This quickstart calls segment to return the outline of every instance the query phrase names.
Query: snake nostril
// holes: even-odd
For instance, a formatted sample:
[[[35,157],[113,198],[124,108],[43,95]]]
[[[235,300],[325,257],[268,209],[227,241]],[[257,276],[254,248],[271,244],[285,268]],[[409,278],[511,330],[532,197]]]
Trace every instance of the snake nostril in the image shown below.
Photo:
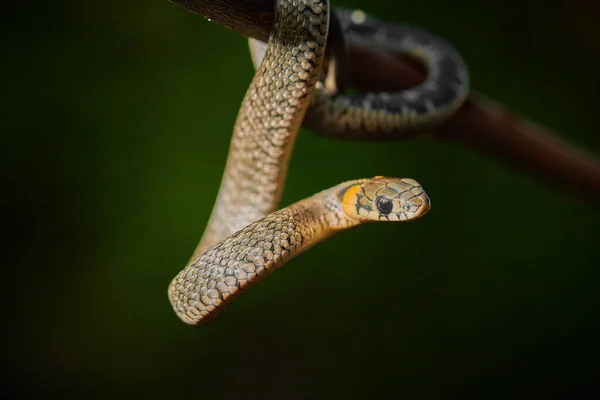
[[[423,215],[429,211],[431,206],[431,202],[428,196],[424,193],[424,192],[420,194],[412,201],[416,206],[417,204],[418,208],[415,213],[416,216],[420,216]]]

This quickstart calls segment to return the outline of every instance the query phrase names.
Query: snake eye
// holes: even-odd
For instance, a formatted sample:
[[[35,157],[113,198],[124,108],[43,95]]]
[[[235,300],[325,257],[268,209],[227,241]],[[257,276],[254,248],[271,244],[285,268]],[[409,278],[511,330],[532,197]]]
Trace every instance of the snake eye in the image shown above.
[[[386,215],[390,213],[392,211],[393,207],[393,203],[391,199],[387,197],[383,196],[381,196],[376,199],[376,205],[378,210],[381,214]]]

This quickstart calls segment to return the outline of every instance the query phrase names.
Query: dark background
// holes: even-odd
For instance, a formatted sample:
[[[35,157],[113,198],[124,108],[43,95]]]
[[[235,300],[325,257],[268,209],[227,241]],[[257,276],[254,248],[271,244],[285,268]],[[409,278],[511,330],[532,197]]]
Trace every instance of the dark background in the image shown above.
[[[371,224],[340,234],[311,250],[244,295],[213,326],[188,327],[174,315],[166,295],[169,282],[184,265],[200,237],[216,195],[237,110],[253,73],[246,42],[242,37],[164,0],[30,2],[5,7],[3,29],[1,118],[6,246],[2,278],[4,355],[9,367],[3,388],[16,387],[22,394],[194,398],[270,397],[287,398],[374,398],[400,394],[405,398],[511,398],[526,392],[553,398],[581,398],[598,377],[600,297],[599,208],[463,145],[424,138],[388,144],[358,143],[329,140],[301,131],[291,164],[284,205],[345,180],[380,175],[413,177],[423,184],[434,206],[425,219],[405,224]],[[337,1],[336,5],[361,8],[380,18],[422,26],[449,39],[461,50],[471,69],[473,88],[561,134],[564,138],[600,154],[600,136],[597,131],[600,58],[599,6],[595,0],[379,1]]]

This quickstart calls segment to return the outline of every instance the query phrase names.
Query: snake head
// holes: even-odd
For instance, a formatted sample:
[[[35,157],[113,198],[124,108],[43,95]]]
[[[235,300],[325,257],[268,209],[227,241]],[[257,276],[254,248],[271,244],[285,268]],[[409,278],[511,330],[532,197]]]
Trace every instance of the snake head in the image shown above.
[[[361,181],[347,188],[342,194],[342,206],[344,213],[350,217],[363,220],[382,221],[403,221],[416,219],[427,213],[430,208],[430,200],[420,184],[411,178],[392,178],[379,176],[374,178]]]

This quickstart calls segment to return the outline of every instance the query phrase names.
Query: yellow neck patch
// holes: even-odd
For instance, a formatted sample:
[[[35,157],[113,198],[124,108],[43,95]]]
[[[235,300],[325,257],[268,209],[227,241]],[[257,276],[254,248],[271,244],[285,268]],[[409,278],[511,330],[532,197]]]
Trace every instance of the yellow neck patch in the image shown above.
[[[357,194],[361,189],[361,185],[354,185],[347,189],[342,199],[342,207],[345,213],[350,216],[354,216],[358,217],[357,212],[358,198]]]

